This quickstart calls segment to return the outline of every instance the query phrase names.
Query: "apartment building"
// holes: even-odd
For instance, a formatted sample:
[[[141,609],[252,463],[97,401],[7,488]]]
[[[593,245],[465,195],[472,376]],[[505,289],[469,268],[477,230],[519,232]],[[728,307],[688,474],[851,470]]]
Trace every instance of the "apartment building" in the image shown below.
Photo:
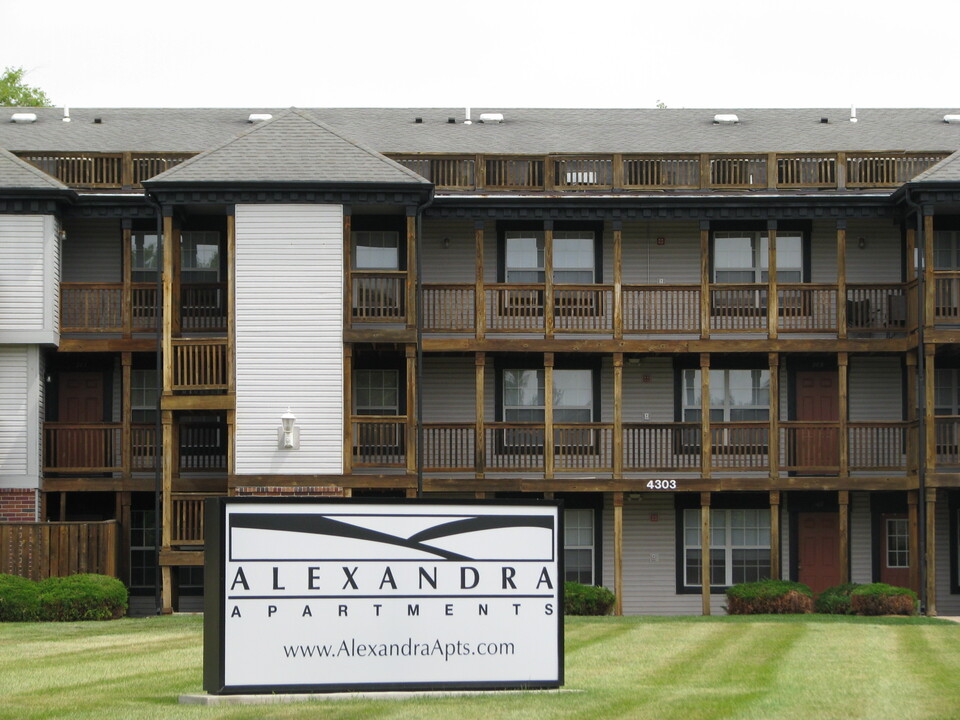
[[[146,109],[0,109],[0,518],[11,522],[116,519],[120,524],[119,573],[151,605],[159,565],[162,609],[193,609],[202,590],[203,499],[218,495],[499,498],[563,498],[565,510],[565,566],[568,579],[610,586],[623,613],[721,613],[724,587],[769,576],[800,580],[818,590],[842,582],[883,581],[917,588],[929,613],[960,614],[960,165],[960,116],[953,110],[743,110]]]

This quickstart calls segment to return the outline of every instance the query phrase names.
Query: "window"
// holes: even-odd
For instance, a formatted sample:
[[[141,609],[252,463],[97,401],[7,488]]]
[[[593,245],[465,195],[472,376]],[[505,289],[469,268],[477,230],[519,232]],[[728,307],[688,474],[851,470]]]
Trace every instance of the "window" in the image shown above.
[[[131,401],[132,423],[139,424],[155,423],[158,391],[157,385],[158,379],[157,371],[153,369],[131,369]]]
[[[769,240],[766,232],[743,232],[719,231],[714,234],[714,283],[768,283],[769,255]],[[782,283],[803,283],[803,238],[800,232],[778,232],[776,237],[777,253],[777,282]]]
[[[559,284],[591,284],[595,282],[596,272],[595,231],[555,231],[553,235],[553,282]],[[505,236],[506,255],[505,266],[505,282],[519,284],[545,283],[545,240],[543,231],[506,231]]]
[[[960,415],[960,378],[958,378],[958,370],[953,368],[935,368],[935,414],[941,416]]]
[[[354,373],[354,386],[355,390],[354,405],[354,415],[400,415],[399,396],[399,372],[395,369],[356,369]]]
[[[134,231],[131,236],[131,278],[133,282],[156,282],[157,276],[157,235],[153,233]]]
[[[507,422],[543,422],[545,415],[545,371],[541,369],[504,369],[503,374],[503,420]],[[593,421],[593,371],[588,369],[554,369],[553,374],[553,417],[555,423],[587,423]]]
[[[400,269],[400,245],[399,232],[392,230],[368,230],[352,232],[353,260],[353,267],[357,270],[370,270],[393,271]]]
[[[934,231],[934,269],[948,271],[960,269],[960,231],[941,231]]]
[[[717,422],[765,421],[769,419],[769,369],[710,369],[710,421]],[[684,369],[683,374],[683,422],[699,422],[701,417],[701,371],[697,369]]]
[[[564,513],[564,553],[565,581],[587,584],[594,584],[594,511],[590,509],[566,509]]]
[[[153,509],[139,509],[133,508],[131,512],[130,545],[130,590],[144,590],[154,588],[155,584],[156,555],[155,548],[155,514]]]
[[[907,518],[886,518],[886,567],[891,568],[909,568],[909,530]]]
[[[181,235],[181,267],[183,283],[217,283],[220,279],[220,260],[219,233],[215,231],[184,231]]]
[[[724,587],[743,582],[753,582],[770,577],[770,509],[711,509],[710,560],[711,574],[710,583],[712,587]],[[700,519],[700,509],[683,509],[683,578],[685,587],[701,587],[701,561],[702,553]]]

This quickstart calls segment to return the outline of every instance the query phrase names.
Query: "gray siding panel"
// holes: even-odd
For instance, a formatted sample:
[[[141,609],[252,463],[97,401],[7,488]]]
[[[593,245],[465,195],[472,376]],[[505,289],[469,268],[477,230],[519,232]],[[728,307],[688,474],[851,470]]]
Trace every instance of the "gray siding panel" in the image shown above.
[[[475,362],[473,357],[424,357],[422,393],[423,397],[423,421],[429,423],[474,423],[476,402],[475,393]],[[486,421],[492,421],[493,417],[487,417]]]
[[[903,394],[901,389],[902,373],[899,357],[852,357],[849,363],[848,389],[849,419],[856,422],[881,421],[898,421],[902,419]]]
[[[67,221],[65,225],[66,236],[63,245],[63,282],[122,282],[122,232],[119,220],[109,219]]]
[[[850,573],[851,582],[858,583],[872,583],[873,568],[872,557],[872,529],[869,494],[864,492],[850,493],[849,522],[850,544],[850,560],[851,564]]]
[[[851,283],[897,283],[901,281],[902,249],[900,227],[888,220],[884,221],[858,220],[849,220],[847,230],[846,261],[847,281]],[[864,238],[865,247],[861,249],[859,245],[859,238]]]
[[[473,221],[438,219],[424,223],[421,250],[422,256],[423,282],[443,284],[450,283],[474,283],[476,279],[476,247]],[[485,249],[484,263],[496,263],[496,254],[488,254]],[[449,247],[444,247],[444,238],[449,238]]]
[[[815,283],[837,283],[837,236],[836,221],[830,220],[815,220],[812,225],[811,244],[811,269],[810,282]]]
[[[936,602],[938,614],[942,616],[960,616],[960,595],[951,594],[951,571],[950,567],[951,557],[950,549],[951,543],[957,543],[959,539],[950,537],[950,525],[949,510],[946,493],[941,490],[938,497],[935,521],[936,549]]]

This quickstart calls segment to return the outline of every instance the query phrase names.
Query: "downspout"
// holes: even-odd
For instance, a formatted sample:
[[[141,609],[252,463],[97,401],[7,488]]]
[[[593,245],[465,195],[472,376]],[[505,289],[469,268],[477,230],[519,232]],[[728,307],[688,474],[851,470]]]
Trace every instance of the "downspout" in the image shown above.
[[[156,395],[155,430],[154,524],[155,578],[155,607],[157,616],[162,614],[162,579],[160,566],[162,505],[162,434],[163,430],[161,416],[162,382],[163,372],[162,311],[163,307],[162,298],[163,285],[162,278],[164,247],[162,209],[160,205],[149,193],[144,193],[145,200],[155,209],[156,219],[157,251],[155,307],[157,347],[156,354],[156,377],[157,391]]]
[[[925,238],[924,233],[922,207],[911,199],[911,190],[908,186],[903,197],[907,206],[913,209],[916,220],[916,237],[915,258],[908,258],[908,262],[915,262],[917,273],[917,302],[918,312],[917,345],[918,431],[917,452],[918,494],[917,506],[918,520],[918,563],[919,593],[921,604],[920,613],[925,614],[927,605],[926,558],[927,553],[926,540],[926,439],[928,430],[926,426],[926,368],[924,348],[924,329],[926,318],[925,287],[926,255],[925,250],[927,242],[932,242],[932,238]]]
[[[416,404],[417,460],[416,464],[417,482],[417,498],[421,499],[423,495],[423,424],[422,420],[423,410],[422,400],[423,392],[423,356],[422,345],[423,317],[422,313],[423,303],[422,264],[423,247],[422,240],[423,235],[422,228],[423,212],[434,203],[432,190],[430,196],[424,204],[417,206],[416,217],[416,359],[416,387],[415,400]]]

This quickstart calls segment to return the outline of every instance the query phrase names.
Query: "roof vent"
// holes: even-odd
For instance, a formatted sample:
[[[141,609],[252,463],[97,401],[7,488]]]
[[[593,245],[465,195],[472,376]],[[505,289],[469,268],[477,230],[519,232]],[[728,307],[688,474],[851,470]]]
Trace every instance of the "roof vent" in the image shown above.
[[[713,124],[739,124],[739,119],[736,114],[716,114],[713,119]]]
[[[484,123],[504,123],[504,117],[502,113],[481,113],[479,117],[479,122]]]
[[[102,124],[102,118],[100,117],[95,117],[93,121],[94,124]]]
[[[455,124],[456,122],[456,118],[454,117],[448,117],[447,122],[449,124]]]
[[[272,114],[266,113],[251,113],[248,117],[248,123],[264,122],[272,119]]]
[[[827,124],[829,123],[829,119],[826,117],[821,117],[820,119],[820,123],[823,124]]]
[[[948,114],[943,117],[943,123],[954,124],[960,124],[960,114]]]
[[[856,114],[856,110],[855,106],[851,106],[851,112],[849,120],[852,123],[857,123],[858,119]]]
[[[36,122],[38,116],[34,113],[14,113],[11,117],[11,122],[23,124],[32,123]]]
[[[414,122],[416,124],[422,124],[423,120],[422,117],[415,117]]]
[[[65,106],[64,109],[64,114],[62,120],[63,122],[67,122],[67,123],[71,122],[70,111],[69,113],[69,108]]]

